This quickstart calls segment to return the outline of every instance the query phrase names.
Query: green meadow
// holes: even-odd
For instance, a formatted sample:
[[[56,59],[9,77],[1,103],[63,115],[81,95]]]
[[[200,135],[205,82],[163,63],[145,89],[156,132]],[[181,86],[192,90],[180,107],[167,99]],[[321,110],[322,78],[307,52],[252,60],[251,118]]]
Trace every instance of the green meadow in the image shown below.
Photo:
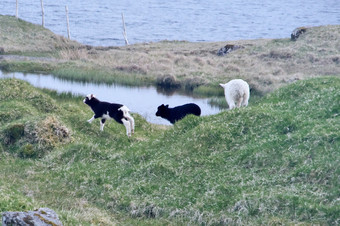
[[[136,133],[129,139],[122,125],[109,120],[103,132],[99,132],[99,120],[90,124],[85,121],[92,116],[91,110],[82,102],[82,98],[35,88],[25,82],[14,79],[0,79],[0,135],[1,139],[0,166],[0,211],[23,211],[41,207],[49,207],[56,211],[64,225],[109,225],[113,224],[164,225],[190,224],[197,225],[244,224],[250,225],[269,224],[316,224],[327,225],[338,224],[340,219],[340,170],[339,166],[340,156],[340,79],[336,77],[323,77],[294,82],[271,93],[246,107],[222,112],[216,115],[200,117],[190,116],[172,126],[162,126],[150,124],[137,114],[133,115],[136,121]]]
[[[66,79],[98,83],[116,83],[133,86],[151,85],[176,89],[193,94],[211,97],[211,103],[227,108],[219,114],[201,117],[189,116],[172,126],[151,124],[137,113],[132,113],[136,123],[135,133],[130,139],[126,136],[124,126],[112,121],[108,121],[103,132],[99,131],[99,119],[90,124],[86,121],[92,117],[92,110],[82,102],[84,97],[35,88],[23,81],[15,79],[0,79],[0,213],[6,211],[29,211],[43,206],[55,210],[64,225],[321,225],[340,225],[340,25],[332,25],[309,28],[296,42],[286,39],[266,39],[208,43],[193,43],[182,41],[165,41],[154,43],[141,43],[127,46],[113,47],[87,46],[54,34],[49,30],[14,17],[0,15],[0,69],[5,72],[15,72],[51,74]],[[217,84],[226,82],[233,78],[241,78],[247,81],[252,89],[249,106],[228,111],[222,90]],[[243,47],[223,57],[217,56],[217,51],[226,44],[239,45]]]

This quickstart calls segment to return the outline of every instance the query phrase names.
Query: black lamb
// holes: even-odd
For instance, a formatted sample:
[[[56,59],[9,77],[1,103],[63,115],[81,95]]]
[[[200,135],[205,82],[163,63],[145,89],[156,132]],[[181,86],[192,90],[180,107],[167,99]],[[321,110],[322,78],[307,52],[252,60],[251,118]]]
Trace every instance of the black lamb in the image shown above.
[[[200,116],[201,112],[201,110],[199,106],[193,103],[188,103],[190,104],[187,104],[179,106],[173,108],[169,108],[169,105],[165,105],[163,104],[159,106],[157,112],[156,111],[156,116],[159,116],[170,121],[170,123],[174,124],[175,122],[180,120],[184,118],[186,115],[191,114],[198,116]]]

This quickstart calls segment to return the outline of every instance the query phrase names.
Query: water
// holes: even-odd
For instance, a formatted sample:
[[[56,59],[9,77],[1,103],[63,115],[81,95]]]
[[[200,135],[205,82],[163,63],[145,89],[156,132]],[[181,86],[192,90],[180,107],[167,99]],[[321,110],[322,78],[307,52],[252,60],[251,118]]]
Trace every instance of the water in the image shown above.
[[[340,0],[236,0],[232,1],[224,0],[175,0],[171,1],[151,0],[127,0],[123,1],[107,0],[60,0],[56,1],[44,0],[45,22],[45,27],[60,35],[67,36],[65,9],[66,4],[69,10],[69,15],[71,38],[85,44],[100,46],[117,46],[125,44],[122,32],[123,31],[121,14],[124,13],[128,39],[130,43],[153,42],[163,40],[183,40],[195,42],[220,41],[266,38],[287,38],[296,27],[303,26],[313,26],[333,24],[340,24]],[[163,103],[175,106],[190,102],[196,102],[202,109],[203,116],[218,113],[219,109],[213,107],[208,104],[206,99],[197,99],[177,94],[169,96],[162,94],[152,87],[132,88],[113,85],[80,83],[61,80],[52,76],[14,73],[10,75],[28,81],[35,86],[44,88],[55,89],[59,92],[71,92],[75,94],[85,95],[89,93],[95,93],[99,99],[114,102],[122,103],[128,106],[132,111],[140,114],[152,123],[167,124],[165,120],[154,116],[157,106]],[[41,24],[41,8],[39,0],[19,0],[19,18],[37,24]],[[0,14],[7,15],[15,15],[16,7],[16,0],[0,0]]]
[[[63,92],[69,92],[76,95],[81,95],[85,97],[88,94],[94,94],[99,100],[123,104],[127,106],[130,110],[143,116],[148,122],[158,124],[171,125],[168,121],[159,117],[155,116],[158,106],[162,104],[167,104],[171,107],[193,102],[200,106],[202,111],[202,115],[211,115],[220,112],[219,108],[212,106],[208,103],[209,100],[205,98],[196,98],[175,93],[170,96],[158,91],[155,87],[127,87],[118,85],[96,84],[70,81],[60,79],[51,75],[28,74],[18,73],[13,73],[3,74],[0,70],[0,78],[18,78],[27,81],[35,87],[44,88],[55,90],[60,93]],[[92,112],[89,107],[89,120],[92,116]]]
[[[67,36],[67,32],[65,12],[65,4],[69,9],[69,15],[71,38],[85,44],[106,46],[124,45],[121,13],[124,13],[128,39],[130,43],[151,42],[163,40],[211,41],[222,41],[246,39],[271,38],[288,38],[295,27],[306,26],[313,26],[333,24],[340,24],[340,0],[235,0],[231,1],[225,0],[174,0],[170,1],[152,0],[125,0],[121,1],[109,0],[60,0],[56,1],[44,0],[45,18],[45,27],[60,35]],[[41,25],[41,8],[39,0],[19,0],[19,18]],[[16,0],[0,0],[0,14],[9,15],[15,15],[16,7]]]

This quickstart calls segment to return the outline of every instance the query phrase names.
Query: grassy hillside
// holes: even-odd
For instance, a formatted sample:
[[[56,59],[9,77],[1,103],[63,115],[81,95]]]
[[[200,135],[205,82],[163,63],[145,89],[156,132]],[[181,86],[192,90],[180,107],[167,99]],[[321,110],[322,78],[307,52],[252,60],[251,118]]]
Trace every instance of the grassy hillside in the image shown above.
[[[50,73],[65,78],[84,81],[105,82],[109,83],[114,82],[131,85],[154,84],[161,86],[173,86],[207,95],[223,95],[223,89],[216,89],[219,83],[224,83],[233,78],[243,78],[248,82],[253,90],[260,94],[270,92],[292,81],[319,76],[340,75],[340,25],[314,27],[310,28],[295,42],[288,39],[267,39],[196,43],[173,41],[166,41],[154,43],[142,43],[133,45],[117,47],[102,47],[86,46],[55,34],[39,25],[35,25],[13,17],[0,15],[0,45],[3,49],[2,55],[8,55],[0,60],[0,68],[9,71],[38,72]],[[217,56],[218,50],[227,44],[238,45],[243,47],[225,56]]]
[[[301,224],[337,224],[340,220],[340,131],[340,79],[336,77],[322,77],[292,83],[266,96],[251,106],[204,117],[188,117],[171,127],[152,125],[135,113],[136,133],[131,139],[126,138],[124,126],[110,121],[103,132],[99,132],[99,120],[91,124],[86,122],[92,115],[90,109],[82,103],[82,98],[36,89],[24,82],[12,79],[0,80],[0,212],[11,210],[25,210],[45,206],[56,210],[65,225],[114,224],[163,225],[192,224]]]

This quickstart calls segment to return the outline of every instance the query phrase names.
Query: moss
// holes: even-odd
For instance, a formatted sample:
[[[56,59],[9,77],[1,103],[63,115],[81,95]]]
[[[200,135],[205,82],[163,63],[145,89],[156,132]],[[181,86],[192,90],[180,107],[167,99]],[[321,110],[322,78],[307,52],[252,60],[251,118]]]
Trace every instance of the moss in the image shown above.
[[[45,218],[41,215],[37,213],[35,213],[34,216],[36,216],[42,221],[49,225],[56,226],[58,226],[58,224],[56,224],[52,221],[49,220]]]

